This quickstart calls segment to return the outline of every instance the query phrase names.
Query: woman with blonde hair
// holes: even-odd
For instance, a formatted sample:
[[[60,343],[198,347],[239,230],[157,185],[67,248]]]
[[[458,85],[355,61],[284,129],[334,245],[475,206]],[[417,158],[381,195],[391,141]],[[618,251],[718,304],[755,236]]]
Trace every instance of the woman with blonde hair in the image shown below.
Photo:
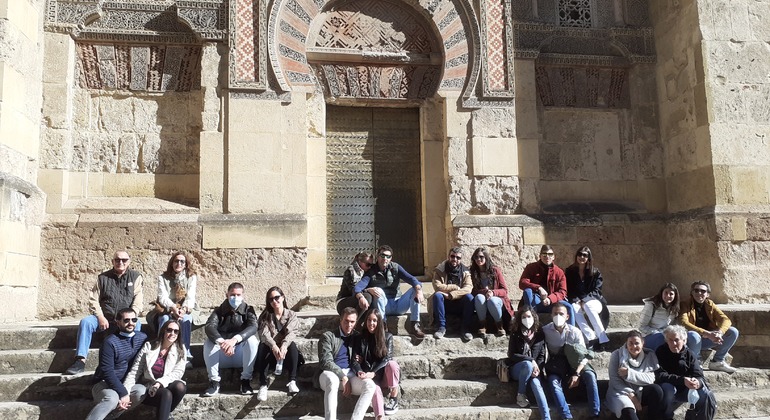
[[[194,262],[186,252],[178,251],[171,255],[166,270],[158,277],[157,301],[156,299],[157,326],[159,327],[172,319],[179,322],[181,330],[180,340],[185,349],[184,353],[188,360],[193,358],[190,352],[192,321],[199,312],[196,297],[198,279]]]

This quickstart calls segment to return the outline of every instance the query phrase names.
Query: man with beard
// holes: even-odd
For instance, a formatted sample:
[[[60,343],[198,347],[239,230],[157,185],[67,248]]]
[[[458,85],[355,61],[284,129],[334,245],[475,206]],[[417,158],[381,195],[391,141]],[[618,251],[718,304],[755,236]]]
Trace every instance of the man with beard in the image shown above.
[[[473,305],[465,305],[463,297],[472,291],[473,285],[470,272],[466,266],[461,263],[462,251],[460,247],[454,247],[449,250],[448,259],[437,265],[434,270],[432,282],[435,292],[428,300],[428,313],[433,315],[433,322],[436,329],[433,336],[437,339],[443,338],[446,333],[446,313],[461,315],[465,309],[473,312]],[[471,318],[469,313],[461,319]]]

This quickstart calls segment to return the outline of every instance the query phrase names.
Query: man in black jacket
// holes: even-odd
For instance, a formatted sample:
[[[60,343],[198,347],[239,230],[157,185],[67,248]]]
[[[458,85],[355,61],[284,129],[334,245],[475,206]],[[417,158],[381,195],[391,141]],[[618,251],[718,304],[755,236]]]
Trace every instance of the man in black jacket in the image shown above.
[[[240,393],[246,395],[253,394],[253,389],[250,384],[259,342],[257,336],[257,318],[254,308],[244,302],[244,288],[242,284],[236,282],[229,285],[225,300],[210,316],[205,327],[205,332],[208,338],[204,343],[204,358],[208,373],[209,381],[209,387],[201,396],[212,396],[218,394],[220,385],[219,368],[242,367]]]

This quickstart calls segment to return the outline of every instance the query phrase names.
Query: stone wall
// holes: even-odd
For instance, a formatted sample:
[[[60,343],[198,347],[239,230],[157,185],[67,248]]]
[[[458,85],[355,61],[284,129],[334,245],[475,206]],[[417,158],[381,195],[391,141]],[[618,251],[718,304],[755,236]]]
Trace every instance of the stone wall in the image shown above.
[[[40,231],[46,197],[36,185],[38,169],[43,47],[42,22],[45,4],[44,0],[0,0],[0,239],[0,321],[11,321],[35,318],[36,312],[32,304],[38,297]]]
[[[199,270],[198,295],[199,306],[209,308],[221,303],[228,285],[236,281],[244,284],[248,302],[256,306],[264,306],[264,294],[269,287],[276,285],[282,288],[288,297],[288,303],[292,305],[307,295],[305,281],[296,281],[305,277],[306,252],[301,249],[203,249],[201,245],[203,232],[196,215],[138,215],[134,218],[125,215],[109,220],[86,220],[80,216],[69,215],[51,217],[42,230],[41,285],[37,309],[40,320],[68,316],[81,316],[88,313],[88,296],[98,274],[110,268],[112,255],[117,250],[126,249],[132,258],[131,268],[144,273],[144,301],[145,305],[157,297],[157,278],[165,270],[171,254],[180,249],[188,251]]]

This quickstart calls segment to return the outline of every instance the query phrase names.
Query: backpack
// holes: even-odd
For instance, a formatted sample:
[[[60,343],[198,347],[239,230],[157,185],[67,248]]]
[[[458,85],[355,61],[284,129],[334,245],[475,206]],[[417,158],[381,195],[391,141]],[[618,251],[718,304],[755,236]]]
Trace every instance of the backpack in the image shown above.
[[[716,410],[717,406],[715,397],[712,391],[708,388],[704,386],[704,395],[696,405],[694,409],[688,409],[685,415],[685,420],[713,420],[716,415]]]

